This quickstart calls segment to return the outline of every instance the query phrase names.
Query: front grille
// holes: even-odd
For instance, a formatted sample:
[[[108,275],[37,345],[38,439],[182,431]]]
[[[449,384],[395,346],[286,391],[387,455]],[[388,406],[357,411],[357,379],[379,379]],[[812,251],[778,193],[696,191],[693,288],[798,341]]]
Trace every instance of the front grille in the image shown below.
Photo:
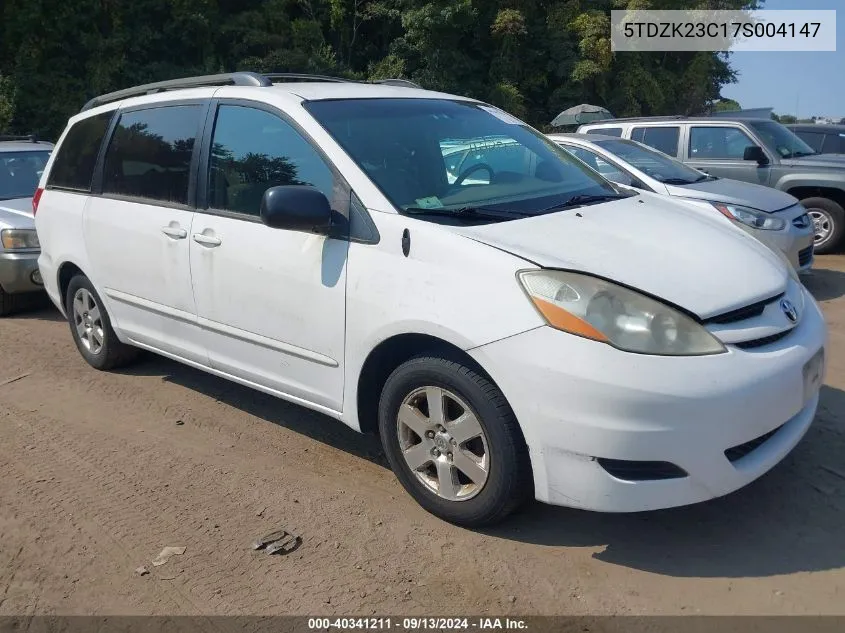
[[[781,294],[729,312],[706,319],[703,323],[727,324],[745,320],[761,315],[767,305],[781,298],[783,293]]]
[[[687,472],[672,463],[657,461],[634,461],[597,458],[598,463],[611,475],[620,480],[631,481],[663,480],[681,478],[688,476]]]
[[[811,221],[808,215],[806,213],[802,215],[793,219],[792,224],[797,228],[803,229],[807,228],[811,225]]]
[[[798,252],[798,257],[799,265],[801,266],[805,265],[811,261],[813,257],[813,253],[814,249],[813,245],[812,245]]]
[[[733,463],[746,456],[761,446],[781,429],[782,425],[771,431],[745,443],[735,446],[724,451],[726,458]]]
[[[757,339],[736,343],[735,346],[744,349],[750,349],[762,347],[783,339],[790,334],[792,330],[790,329],[778,333]]]

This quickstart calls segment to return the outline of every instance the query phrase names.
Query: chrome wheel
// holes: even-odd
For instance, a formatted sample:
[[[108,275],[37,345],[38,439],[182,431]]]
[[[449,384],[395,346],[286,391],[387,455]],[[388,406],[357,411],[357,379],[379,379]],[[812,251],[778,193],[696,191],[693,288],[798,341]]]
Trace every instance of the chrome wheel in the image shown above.
[[[75,327],[81,343],[91,354],[97,354],[102,350],[104,342],[104,331],[101,311],[93,295],[86,288],[79,288],[74,295],[73,302],[73,318]]]
[[[452,501],[463,501],[473,498],[483,489],[488,477],[490,465],[490,456],[486,437],[477,416],[463,400],[448,390],[432,386],[427,386],[414,391],[403,400],[398,413],[397,428],[400,449],[409,468],[428,489],[444,499]]]
[[[812,220],[814,228],[814,243],[816,247],[826,242],[833,233],[834,223],[833,219],[829,213],[823,209],[816,208],[806,211]]]

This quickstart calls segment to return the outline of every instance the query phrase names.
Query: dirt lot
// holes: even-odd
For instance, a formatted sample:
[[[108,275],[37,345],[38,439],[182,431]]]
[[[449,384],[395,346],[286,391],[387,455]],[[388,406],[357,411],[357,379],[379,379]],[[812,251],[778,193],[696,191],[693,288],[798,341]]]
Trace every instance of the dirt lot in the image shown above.
[[[386,467],[377,444],[324,417],[154,356],[122,373],[108,374],[90,370],[75,350],[66,325],[51,308],[0,321],[0,614],[447,614],[464,613],[527,614],[845,613],[845,262],[844,256],[820,257],[809,287],[822,303],[831,329],[830,369],[817,421],[794,453],[771,473],[733,496],[693,507],[640,515],[603,515],[532,504],[502,527],[479,533],[456,528],[427,515],[407,496]],[[285,558],[251,551],[252,539],[281,525],[303,535],[302,547]],[[163,546],[185,546],[188,550],[158,568],[149,564]],[[148,576],[134,573],[141,564],[149,568]]]

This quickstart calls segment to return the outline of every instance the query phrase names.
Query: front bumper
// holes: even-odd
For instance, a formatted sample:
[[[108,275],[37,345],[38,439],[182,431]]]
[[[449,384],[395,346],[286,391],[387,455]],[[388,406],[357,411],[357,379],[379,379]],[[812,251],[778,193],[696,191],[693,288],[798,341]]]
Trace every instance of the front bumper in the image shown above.
[[[821,379],[805,394],[804,365],[825,345],[826,327],[816,302],[808,295],[802,321],[782,340],[746,351],[729,344],[727,353],[700,357],[661,357],[624,353],[609,346],[543,327],[471,350],[470,354],[485,368],[503,391],[518,418],[530,451],[537,499],[553,504],[610,512],[631,512],[685,505],[725,495],[750,483],[782,460],[799,441],[814,420]],[[611,475],[597,459],[670,462],[688,474],[674,479],[631,481]],[[730,460],[725,452],[777,430],[742,458]]]
[[[39,291],[43,290],[43,282],[39,271],[38,262],[39,252],[35,251],[20,252],[0,251],[0,286],[7,294],[14,294]]]
[[[814,241],[814,230],[811,222],[806,228],[798,228],[792,223],[798,216],[807,214],[802,207],[788,210],[777,215],[784,218],[787,222],[787,227],[780,231],[762,230],[755,229],[736,223],[756,238],[774,250],[783,252],[797,272],[802,273],[811,269],[814,259],[813,251]]]

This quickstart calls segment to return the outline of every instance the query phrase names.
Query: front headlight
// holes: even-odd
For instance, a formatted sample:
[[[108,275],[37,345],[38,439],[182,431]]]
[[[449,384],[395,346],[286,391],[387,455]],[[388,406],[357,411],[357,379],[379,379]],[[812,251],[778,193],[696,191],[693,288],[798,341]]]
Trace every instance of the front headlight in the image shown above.
[[[583,274],[548,270],[520,272],[519,280],[538,311],[552,327],[573,334],[606,343],[625,351],[654,355],[683,356],[718,354],[726,351],[725,347],[701,325],[686,315],[660,302],[613,283]]]
[[[10,250],[27,249],[36,249],[41,247],[35,229],[3,229],[0,233],[0,241],[4,249]]]
[[[710,202],[717,210],[728,218],[741,223],[752,228],[763,230],[782,230],[786,225],[786,221],[782,218],[754,209],[742,206],[715,202]]]

